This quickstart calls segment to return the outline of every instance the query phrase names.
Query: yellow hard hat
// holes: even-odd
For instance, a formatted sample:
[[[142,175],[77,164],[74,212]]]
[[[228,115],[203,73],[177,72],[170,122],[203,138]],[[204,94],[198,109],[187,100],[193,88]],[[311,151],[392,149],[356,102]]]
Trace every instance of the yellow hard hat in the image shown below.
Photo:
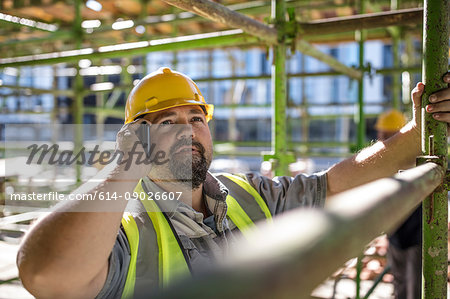
[[[203,106],[207,122],[212,118],[214,106],[206,103],[205,100],[196,84],[190,78],[183,74],[172,70],[167,67],[162,67],[144,77],[131,91],[127,99],[125,110],[125,124],[129,123],[133,121],[138,117],[142,115],[174,107],[190,105],[198,105]]]
[[[375,128],[380,131],[397,131],[403,127],[406,123],[406,119],[404,115],[400,112],[397,110],[393,109],[379,115],[379,116],[375,125]]]

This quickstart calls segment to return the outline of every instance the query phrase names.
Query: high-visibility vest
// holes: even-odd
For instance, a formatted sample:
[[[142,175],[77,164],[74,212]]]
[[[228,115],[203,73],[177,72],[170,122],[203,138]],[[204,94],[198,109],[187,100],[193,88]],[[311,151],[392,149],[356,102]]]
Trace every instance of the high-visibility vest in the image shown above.
[[[133,298],[136,290],[148,290],[158,288],[164,288],[179,279],[190,275],[190,265],[177,234],[165,213],[161,211],[154,200],[140,200],[145,211],[140,213],[124,213],[122,223],[130,248],[130,261],[122,298]],[[227,207],[227,216],[245,236],[247,228],[253,227],[255,222],[265,219],[272,222],[272,216],[265,202],[258,192],[244,179],[236,175],[222,174],[216,177],[228,188],[229,193],[226,199]],[[134,191],[138,194],[142,192],[149,193],[141,179]]]

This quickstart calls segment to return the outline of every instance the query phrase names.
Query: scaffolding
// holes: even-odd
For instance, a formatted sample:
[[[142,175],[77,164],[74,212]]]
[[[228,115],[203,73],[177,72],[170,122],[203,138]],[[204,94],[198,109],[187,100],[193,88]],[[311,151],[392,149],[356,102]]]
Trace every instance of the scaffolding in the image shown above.
[[[373,12],[375,5],[362,0],[358,1],[358,15],[305,22],[298,21],[292,8],[304,5],[305,1],[273,0],[269,3],[260,1],[228,7],[208,0],[164,0],[170,4],[191,13],[180,17],[184,12],[165,15],[152,19],[141,17],[134,26],[198,20],[200,16],[234,29],[175,37],[136,41],[105,46],[82,48],[82,40],[87,37],[81,28],[82,18],[80,11],[84,1],[76,0],[75,5],[75,18],[72,31],[52,31],[50,27],[33,28],[47,32],[45,36],[24,41],[6,40],[0,47],[21,45],[73,39],[75,43],[74,49],[43,54],[21,55],[0,59],[0,69],[34,65],[53,65],[59,63],[77,63],[73,90],[49,90],[34,88],[26,88],[27,92],[35,94],[46,93],[73,97],[72,110],[74,123],[82,125],[84,113],[92,113],[103,119],[109,116],[122,117],[124,109],[108,105],[101,98],[105,90],[85,91],[77,62],[83,59],[97,60],[134,57],[154,52],[241,46],[257,46],[270,47],[273,55],[271,75],[249,76],[235,76],[220,78],[196,78],[195,81],[264,79],[271,78],[272,104],[272,136],[270,145],[271,151],[264,155],[264,159],[271,162],[277,175],[288,174],[288,165],[296,159],[291,149],[297,144],[288,141],[287,130],[287,80],[291,77],[331,76],[344,75],[358,82],[358,112],[355,116],[357,125],[357,139],[354,149],[361,149],[367,143],[363,92],[364,88],[364,78],[374,72],[369,65],[365,65],[364,50],[365,40],[373,38],[393,38],[394,68],[374,70],[378,74],[395,74],[393,86],[400,86],[398,74],[404,71],[419,71],[419,66],[400,67],[399,52],[400,26],[417,25],[423,17],[423,81],[426,85],[423,104],[423,110],[430,94],[444,87],[441,78],[448,68],[448,2],[443,0],[435,1],[424,0],[424,8],[399,9],[397,1],[393,1],[392,10],[366,14],[369,5]],[[399,191],[393,191],[389,198],[398,197],[405,206],[403,212],[392,215],[392,221],[404,216],[428,193],[438,187],[424,202],[424,262],[423,266],[425,298],[442,298],[446,296],[447,260],[447,188],[445,181],[441,184],[447,164],[447,150],[446,127],[423,112],[422,148],[423,156],[418,158],[418,165],[426,164],[407,174],[417,178]],[[312,43],[321,40],[341,40],[352,39],[355,31],[359,47],[358,67],[350,67],[340,62],[335,58],[316,49]],[[286,68],[286,57],[288,50],[297,51],[314,58],[328,65],[332,71],[314,73],[287,73]],[[329,268],[322,270],[306,285],[298,283],[296,289],[290,285],[289,291],[302,292],[305,296],[332,271],[340,265],[331,263]],[[349,253],[356,255],[375,233],[364,235],[352,230],[360,241]],[[267,24],[246,16],[271,7],[271,15]],[[97,92],[98,107],[83,107],[83,96]],[[301,257],[306,266],[289,269],[285,272],[304,271],[311,272],[314,259],[308,260],[306,254]],[[341,232],[329,230],[316,237],[319,242],[324,242],[323,249],[330,244],[324,241]],[[247,287],[249,294],[256,294],[256,285],[264,282],[264,275],[274,268],[265,269],[257,281]],[[129,90],[133,84],[129,78],[108,92]],[[393,107],[397,108],[401,105],[399,89],[393,89]],[[82,131],[76,131],[75,148],[81,148],[83,139]],[[2,87],[18,92],[24,91],[24,87],[3,85]],[[98,34],[112,31],[109,24],[97,29]],[[258,277],[254,268],[248,272],[242,268],[242,273]],[[229,295],[238,295],[240,288],[229,288]],[[261,289],[257,293],[270,297],[267,289]],[[348,143],[327,143],[332,146],[349,146]],[[373,29],[389,27],[388,34]],[[224,278],[220,272],[217,277],[212,276],[211,282]],[[241,287],[237,275],[232,281]],[[417,29],[413,27],[408,34],[417,34]],[[298,145],[315,146],[310,141]],[[303,101],[304,109],[313,104]],[[81,178],[81,170],[77,168],[77,179]],[[354,194],[341,196],[343,202],[345,197],[358,196]],[[1,22],[7,22],[10,26],[12,21],[2,18]],[[368,214],[361,213],[361,218],[366,217],[371,219]],[[346,223],[336,227],[342,231]],[[329,215],[319,215],[329,221]],[[367,223],[361,225],[361,229],[369,227]],[[338,260],[341,265],[346,255]],[[346,220],[355,224],[356,219]],[[394,225],[386,223],[386,229]],[[379,185],[384,188],[391,183]],[[302,215],[306,220],[312,216]],[[13,22],[15,26],[25,26]],[[192,286],[192,295],[196,292]],[[406,180],[406,174],[401,178]]]

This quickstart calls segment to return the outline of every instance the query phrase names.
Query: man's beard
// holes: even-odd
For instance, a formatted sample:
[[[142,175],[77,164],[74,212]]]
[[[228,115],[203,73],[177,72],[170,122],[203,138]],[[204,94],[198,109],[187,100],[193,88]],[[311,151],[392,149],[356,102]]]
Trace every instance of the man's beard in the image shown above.
[[[211,161],[208,161],[205,156],[205,149],[201,143],[188,139],[180,139],[171,147],[170,152],[169,169],[176,180],[190,186],[194,190],[198,188],[205,181],[207,172]],[[189,155],[178,155],[174,153],[182,146],[194,146],[198,151],[198,153]]]

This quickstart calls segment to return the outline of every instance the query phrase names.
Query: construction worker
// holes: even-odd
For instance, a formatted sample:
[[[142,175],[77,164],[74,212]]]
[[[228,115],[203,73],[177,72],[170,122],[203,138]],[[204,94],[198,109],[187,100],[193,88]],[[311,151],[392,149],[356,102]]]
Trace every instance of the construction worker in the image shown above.
[[[377,132],[377,140],[383,141],[391,137],[397,133],[407,122],[405,116],[399,111],[395,109],[390,110],[385,112],[379,115],[375,124],[375,128]]]
[[[257,221],[264,221],[287,210],[302,207],[323,207],[326,197],[379,178],[389,176],[411,164],[419,153],[420,124],[417,117],[394,136],[385,142],[376,144],[323,172],[308,176],[300,174],[295,177],[277,177],[272,180],[255,173],[216,176],[208,172],[213,154],[208,121],[213,117],[213,107],[206,102],[195,83],[187,76],[167,68],[163,68],[143,78],[132,90],[127,100],[124,125],[117,135],[116,150],[121,152],[120,157],[134,162],[131,168],[123,163],[110,163],[94,178],[73,192],[77,194],[111,194],[124,195],[136,192],[138,200],[126,201],[123,196],[113,201],[78,201],[65,203],[39,221],[26,235],[19,251],[17,260],[20,276],[25,287],[37,297],[80,298],[115,298],[146,297],[151,290],[171,285],[177,279],[202,272],[225,254],[229,244],[234,242],[235,236]],[[143,122],[151,123],[151,143],[160,152],[170,155],[161,159],[167,163],[137,163],[140,155],[130,154],[139,140],[136,134]],[[450,123],[450,88],[434,94],[436,104],[429,106],[437,119]],[[181,192],[179,200],[171,201],[147,200],[158,192]],[[420,82],[411,94],[418,114],[424,85]],[[444,82],[450,82],[450,74],[446,74]],[[86,206],[98,213],[86,212]],[[139,153],[145,150],[139,145]]]
[[[396,299],[412,299],[421,298],[421,274],[422,252],[422,204],[398,227],[396,231],[389,235],[389,245],[387,253],[388,258],[388,262],[391,267],[391,272],[394,278],[394,293]],[[383,113],[379,116],[375,125],[378,140],[384,141],[397,133],[406,123],[406,119],[404,115],[397,110],[393,109]]]

